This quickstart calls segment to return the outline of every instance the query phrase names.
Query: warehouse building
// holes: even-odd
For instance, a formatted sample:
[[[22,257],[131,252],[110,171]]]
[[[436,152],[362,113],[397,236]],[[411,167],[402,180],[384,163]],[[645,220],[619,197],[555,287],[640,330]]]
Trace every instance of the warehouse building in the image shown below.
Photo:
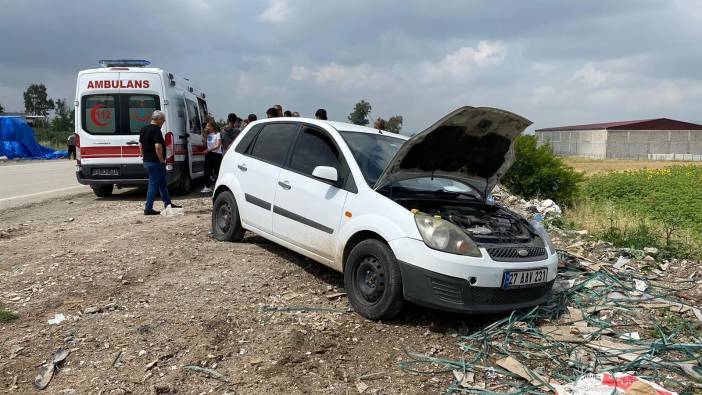
[[[671,160],[687,160],[702,161],[702,125],[685,122],[664,118],[556,127],[534,130],[539,144],[550,144],[556,154],[563,156],[578,156],[596,158]]]

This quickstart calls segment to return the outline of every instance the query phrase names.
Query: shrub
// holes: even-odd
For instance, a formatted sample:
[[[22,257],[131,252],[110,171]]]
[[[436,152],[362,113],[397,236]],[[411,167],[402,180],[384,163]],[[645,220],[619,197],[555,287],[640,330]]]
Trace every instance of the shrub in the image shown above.
[[[18,315],[12,311],[2,307],[0,307],[0,322],[9,322],[14,320],[18,318]]]
[[[552,199],[561,205],[570,206],[574,201],[578,193],[579,183],[584,180],[584,175],[566,164],[558,157],[554,153],[549,145],[537,146],[536,136],[519,136],[515,143],[515,162],[503,178],[502,183],[512,192],[529,199],[539,196]]]

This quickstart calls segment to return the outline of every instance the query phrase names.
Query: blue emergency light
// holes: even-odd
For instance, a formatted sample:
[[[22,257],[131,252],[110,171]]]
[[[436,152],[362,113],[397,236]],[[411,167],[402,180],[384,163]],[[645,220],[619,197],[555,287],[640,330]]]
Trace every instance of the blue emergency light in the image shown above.
[[[122,60],[100,60],[99,63],[102,67],[148,67],[151,63],[150,61],[144,60],[120,59]]]

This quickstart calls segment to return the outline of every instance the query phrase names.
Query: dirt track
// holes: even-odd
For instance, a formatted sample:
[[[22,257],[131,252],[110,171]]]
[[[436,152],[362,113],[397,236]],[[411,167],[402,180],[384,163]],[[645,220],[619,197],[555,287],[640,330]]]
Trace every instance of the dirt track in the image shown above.
[[[349,311],[346,297],[329,297],[343,291],[342,275],[252,234],[239,244],[214,242],[210,236],[210,199],[192,196],[182,200],[187,215],[175,218],[141,216],[143,195],[129,193],[98,200],[89,194],[0,213],[0,273],[0,304],[19,312],[19,320],[0,324],[0,391],[34,392],[33,383],[41,365],[62,347],[73,350],[44,393],[171,393],[357,393],[367,385],[364,393],[443,393],[453,378],[450,373],[435,376],[410,374],[400,369],[398,362],[409,360],[404,351],[422,352],[442,358],[459,359],[456,335],[496,317],[455,316],[411,306],[394,322],[371,322]],[[184,367],[188,365],[206,366],[225,376],[220,380]],[[269,311],[281,307],[324,308],[336,311]],[[56,326],[46,323],[59,312],[67,319]]]

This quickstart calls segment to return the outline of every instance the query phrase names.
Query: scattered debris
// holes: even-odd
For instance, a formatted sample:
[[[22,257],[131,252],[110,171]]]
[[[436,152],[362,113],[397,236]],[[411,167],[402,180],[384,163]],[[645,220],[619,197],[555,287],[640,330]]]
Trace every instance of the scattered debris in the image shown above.
[[[212,378],[222,381],[227,382],[231,381],[227,378],[227,377],[218,372],[213,369],[203,367],[195,365],[188,365],[184,366],[184,370],[185,369],[199,372],[204,373]]]
[[[360,381],[356,383],[356,385],[357,391],[360,393],[364,393],[369,387],[368,385]]]
[[[326,298],[331,300],[334,299],[341,297],[346,296],[346,293],[344,292],[340,292],[336,293],[325,295]]]
[[[575,382],[564,385],[553,384],[556,390],[556,395],[583,395],[587,394],[592,395],[677,395],[677,392],[672,392],[667,390],[659,385],[636,376],[624,373],[616,373],[613,375],[609,373],[602,373],[604,374],[588,375],[582,376]]]
[[[54,318],[47,321],[49,325],[57,325],[63,322],[66,318],[63,313],[56,313]]]
[[[42,390],[46,388],[49,384],[52,379],[59,364],[60,364],[67,358],[70,353],[69,350],[60,349],[53,355],[53,359],[46,364],[42,366],[40,370],[38,375],[36,376],[34,384],[37,389]]]

